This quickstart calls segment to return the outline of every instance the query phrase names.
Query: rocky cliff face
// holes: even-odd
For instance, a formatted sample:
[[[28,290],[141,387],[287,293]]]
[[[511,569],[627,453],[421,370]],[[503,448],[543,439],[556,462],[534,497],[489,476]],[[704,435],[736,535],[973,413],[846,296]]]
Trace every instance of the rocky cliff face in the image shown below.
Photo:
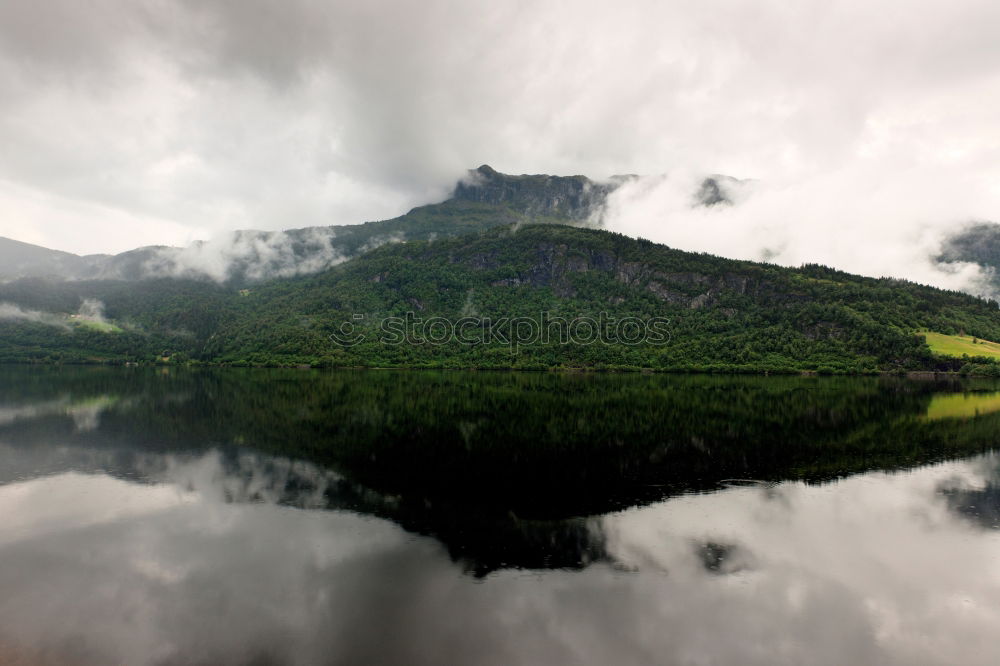
[[[637,178],[633,175],[614,176],[603,182],[594,181],[584,176],[514,175],[500,173],[487,165],[469,171],[465,179],[458,183],[453,193],[453,199],[504,206],[523,214],[536,217],[553,217],[579,221],[600,222],[608,196],[623,184]],[[712,175],[704,178],[693,196],[692,205],[699,206],[734,205],[734,191],[747,182],[724,175]]]
[[[615,177],[610,182],[601,183],[593,181],[584,176],[510,175],[499,173],[486,164],[469,172],[468,176],[457,184],[453,194],[454,199],[506,206],[525,215],[536,217],[555,217],[581,221],[599,221],[607,198],[627,177]]]
[[[508,277],[491,282],[492,286],[520,286],[551,287],[557,296],[573,298],[576,294],[571,275],[577,273],[595,272],[604,274],[630,288],[647,291],[659,300],[671,305],[694,309],[712,306],[723,293],[769,297],[773,296],[769,286],[749,276],[731,272],[713,275],[687,271],[662,271],[642,262],[625,260],[611,251],[571,247],[565,244],[539,243],[534,249],[531,265],[516,277]],[[487,253],[475,253],[464,262],[474,270],[494,270],[501,267],[499,252]]]

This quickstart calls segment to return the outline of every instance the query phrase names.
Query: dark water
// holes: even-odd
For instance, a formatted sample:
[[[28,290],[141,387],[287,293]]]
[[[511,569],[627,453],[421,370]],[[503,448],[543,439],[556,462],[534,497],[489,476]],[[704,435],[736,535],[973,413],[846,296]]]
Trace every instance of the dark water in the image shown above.
[[[993,664],[1000,662],[1000,458],[1000,384],[963,381],[401,372],[219,371],[0,367],[0,663],[169,664]]]

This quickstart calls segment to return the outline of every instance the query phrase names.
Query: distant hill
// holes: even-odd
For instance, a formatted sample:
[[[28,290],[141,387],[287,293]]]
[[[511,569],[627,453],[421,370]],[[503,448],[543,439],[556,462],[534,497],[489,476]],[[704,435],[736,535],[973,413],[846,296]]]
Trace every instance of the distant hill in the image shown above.
[[[6,238],[0,236],[0,279],[11,279],[23,277],[45,277],[50,276],[67,277],[85,274],[95,266],[110,258],[106,255],[80,256]]]

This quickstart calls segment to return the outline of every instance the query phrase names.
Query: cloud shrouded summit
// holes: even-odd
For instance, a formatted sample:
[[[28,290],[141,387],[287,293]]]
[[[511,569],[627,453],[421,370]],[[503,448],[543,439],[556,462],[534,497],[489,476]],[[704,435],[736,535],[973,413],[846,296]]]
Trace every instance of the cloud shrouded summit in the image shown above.
[[[117,0],[31,2],[12,0],[0,6],[0,235],[78,253],[119,251],[148,244],[182,245],[236,229],[278,230],[392,217],[414,205],[443,199],[468,167],[486,161],[506,173],[581,173],[600,178],[616,173],[727,174],[765,184],[766,190],[727,234],[671,213],[661,194],[620,212],[620,227],[680,246],[755,258],[764,246],[781,262],[822,261],[862,272],[928,279],[927,271],[911,269],[912,248],[972,219],[1000,219],[1000,131],[994,117],[1000,94],[1000,43],[994,37],[1000,6],[987,0],[851,2],[591,2],[492,3],[468,1],[388,2]],[[852,252],[862,242],[882,248]]]

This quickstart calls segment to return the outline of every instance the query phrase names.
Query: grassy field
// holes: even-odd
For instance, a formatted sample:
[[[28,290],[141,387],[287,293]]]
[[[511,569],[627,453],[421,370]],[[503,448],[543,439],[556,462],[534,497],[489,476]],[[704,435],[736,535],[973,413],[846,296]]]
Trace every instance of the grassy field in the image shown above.
[[[995,358],[1000,360],[1000,343],[980,339],[974,343],[975,338],[968,336],[947,335],[928,331],[918,331],[918,335],[924,335],[931,350],[936,355],[962,358],[963,355]]]
[[[124,330],[116,325],[110,323],[94,320],[79,319],[74,322],[82,328],[85,328],[105,333],[120,333]]]

